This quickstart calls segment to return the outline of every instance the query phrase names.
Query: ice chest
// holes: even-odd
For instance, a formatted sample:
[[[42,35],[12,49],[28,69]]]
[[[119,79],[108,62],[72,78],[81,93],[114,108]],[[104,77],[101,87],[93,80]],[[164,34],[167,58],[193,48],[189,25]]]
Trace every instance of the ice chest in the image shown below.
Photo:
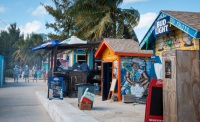
[[[91,110],[91,105],[93,104],[89,103],[79,103],[78,106],[79,109],[82,110]]]

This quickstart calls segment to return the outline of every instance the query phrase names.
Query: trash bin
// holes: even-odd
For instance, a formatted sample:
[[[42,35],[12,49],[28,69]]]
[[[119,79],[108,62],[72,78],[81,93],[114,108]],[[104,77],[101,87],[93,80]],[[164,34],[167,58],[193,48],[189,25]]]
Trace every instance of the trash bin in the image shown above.
[[[81,98],[84,93],[87,87],[88,89],[89,87],[88,92],[94,93],[94,91],[95,85],[86,83],[81,83],[83,84],[76,84],[76,85],[78,88],[78,104],[80,102]],[[93,107],[93,103],[92,101],[92,106],[90,107]]]

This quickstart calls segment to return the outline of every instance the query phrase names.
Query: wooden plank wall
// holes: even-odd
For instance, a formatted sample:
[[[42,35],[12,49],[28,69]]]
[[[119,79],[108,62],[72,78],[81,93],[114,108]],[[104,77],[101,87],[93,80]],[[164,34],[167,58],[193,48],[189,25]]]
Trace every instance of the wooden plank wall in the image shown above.
[[[177,103],[178,121],[181,122],[200,122],[200,90],[199,71],[199,55],[198,51],[177,51],[177,74]]]
[[[176,50],[178,51],[173,51],[163,52],[163,110],[164,121],[167,122],[200,122],[200,91],[199,70],[199,55],[198,51],[186,51]],[[167,60],[171,60],[172,66],[172,77],[170,78],[165,78],[165,64],[164,62]]]
[[[163,117],[165,122],[177,122],[177,104],[176,91],[177,93],[176,84],[176,56],[175,51],[166,51],[168,52],[163,52]],[[171,61],[171,78],[165,78],[165,61]]]

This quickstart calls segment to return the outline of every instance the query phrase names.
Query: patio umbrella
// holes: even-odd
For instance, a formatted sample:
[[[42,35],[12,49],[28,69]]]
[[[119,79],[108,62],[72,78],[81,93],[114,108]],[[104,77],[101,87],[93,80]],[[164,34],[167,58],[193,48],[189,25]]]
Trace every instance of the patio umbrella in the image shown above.
[[[62,44],[70,44],[68,45],[77,44],[87,44],[87,41],[82,40],[78,38],[75,36],[71,36],[71,38],[69,38],[59,43]]]
[[[59,41],[57,40],[50,40],[50,41],[37,46],[31,49],[34,50],[47,49],[52,49],[54,46],[59,45]]]

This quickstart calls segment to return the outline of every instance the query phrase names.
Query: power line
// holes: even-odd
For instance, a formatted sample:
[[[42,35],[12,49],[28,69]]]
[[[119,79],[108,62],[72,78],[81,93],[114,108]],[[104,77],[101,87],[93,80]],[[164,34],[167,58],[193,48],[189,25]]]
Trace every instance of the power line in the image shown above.
[[[6,23],[5,23],[1,18],[0,21],[4,23],[5,25],[9,25]]]

